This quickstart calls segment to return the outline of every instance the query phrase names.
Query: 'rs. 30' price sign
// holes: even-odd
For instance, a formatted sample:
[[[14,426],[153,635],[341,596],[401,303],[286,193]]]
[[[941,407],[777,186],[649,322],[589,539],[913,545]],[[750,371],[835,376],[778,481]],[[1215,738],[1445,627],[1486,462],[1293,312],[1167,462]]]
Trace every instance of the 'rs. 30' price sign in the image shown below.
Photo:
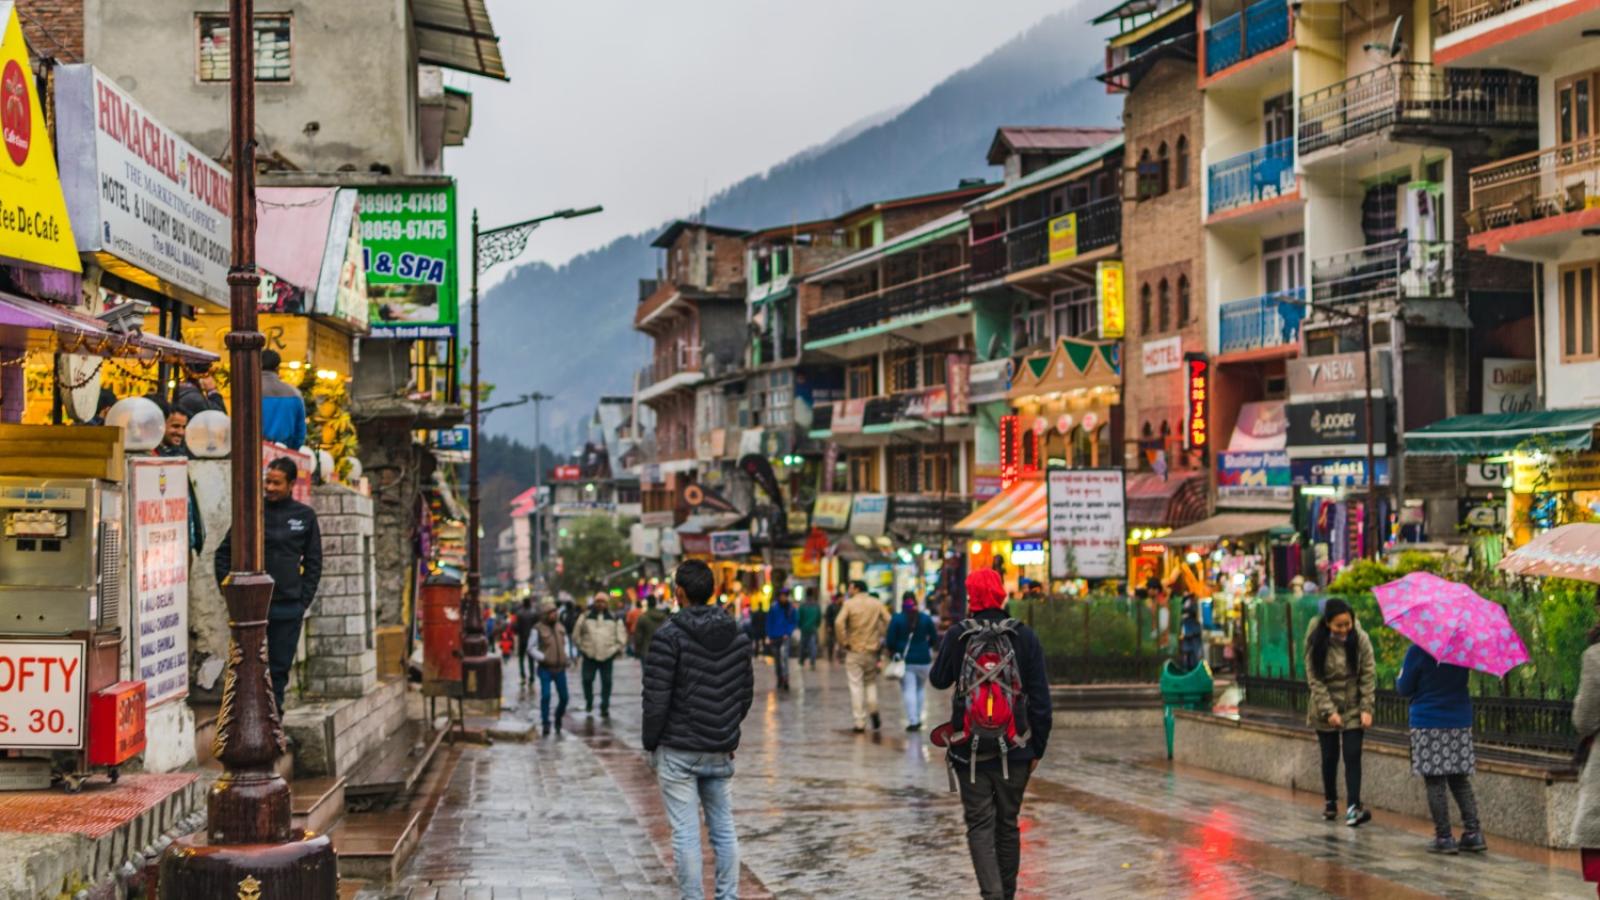
[[[0,749],[26,748],[73,749],[82,747],[84,738],[84,706],[85,644],[81,641],[26,641],[0,640]]]

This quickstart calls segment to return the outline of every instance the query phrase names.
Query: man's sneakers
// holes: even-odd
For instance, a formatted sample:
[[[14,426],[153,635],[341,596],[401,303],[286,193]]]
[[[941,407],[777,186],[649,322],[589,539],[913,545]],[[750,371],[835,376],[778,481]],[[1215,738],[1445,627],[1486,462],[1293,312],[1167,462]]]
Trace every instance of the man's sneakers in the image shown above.
[[[906,730],[908,732],[916,732],[920,731],[922,727],[920,723],[912,723],[907,725]]]
[[[1362,806],[1357,804],[1351,804],[1346,811],[1345,824],[1349,827],[1357,827],[1371,820],[1372,814]]]
[[[1323,818],[1327,821],[1333,821],[1337,819],[1338,815],[1335,801],[1330,801],[1325,803]]]
[[[548,737],[551,735],[552,727],[550,722],[546,721],[542,723],[541,736]]]
[[[1487,852],[1487,845],[1483,833],[1475,830],[1462,833],[1458,845],[1460,850],[1464,852],[1479,853]]]
[[[874,712],[870,714],[872,728],[875,732],[881,729],[881,720],[879,712]]]
[[[1449,834],[1441,836],[1438,836],[1429,843],[1426,848],[1428,852],[1437,854],[1454,855],[1458,854],[1458,844]]]

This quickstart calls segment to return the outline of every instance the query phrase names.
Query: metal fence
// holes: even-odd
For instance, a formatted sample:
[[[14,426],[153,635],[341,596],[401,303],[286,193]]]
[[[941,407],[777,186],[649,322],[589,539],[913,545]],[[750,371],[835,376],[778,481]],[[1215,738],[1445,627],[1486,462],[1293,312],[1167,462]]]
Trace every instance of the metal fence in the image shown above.
[[[1241,11],[1218,21],[1205,32],[1206,72],[1209,76],[1287,42],[1292,27],[1287,0],[1261,0],[1246,7]]]
[[[1406,299],[1444,299],[1454,296],[1454,252],[1450,242],[1394,239],[1313,260],[1311,269],[1313,303],[1341,302],[1392,301]]]
[[[1537,126],[1538,79],[1507,70],[1438,68],[1426,63],[1397,62],[1360,74],[1306,95],[1300,100],[1299,151],[1304,155],[1391,127],[1476,129],[1487,128],[1533,128]]]
[[[1273,293],[1254,298],[1221,304],[1219,308],[1220,352],[1227,354],[1298,344],[1301,324],[1305,316],[1304,289],[1297,288],[1292,290]]]
[[[1294,171],[1294,140],[1286,138],[1211,165],[1208,170],[1208,185],[1207,204],[1208,214],[1212,215],[1288,194],[1297,188],[1297,177]]]
[[[872,326],[897,316],[959,303],[965,295],[966,281],[965,271],[954,271],[921,280],[901,287],[892,287],[865,298],[853,300],[820,311],[809,317],[805,336],[807,340],[815,340],[844,334],[853,330]]]

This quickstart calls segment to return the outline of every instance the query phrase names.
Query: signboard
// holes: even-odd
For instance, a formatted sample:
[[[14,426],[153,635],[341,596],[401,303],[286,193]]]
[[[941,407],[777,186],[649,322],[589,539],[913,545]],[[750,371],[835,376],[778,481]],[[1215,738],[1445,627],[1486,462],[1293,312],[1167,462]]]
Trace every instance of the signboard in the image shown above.
[[[1465,484],[1469,487],[1502,488],[1509,473],[1509,467],[1507,463],[1501,462],[1474,461],[1465,464]]]
[[[661,529],[636,523],[630,527],[630,550],[634,556],[643,559],[658,559],[661,555]]]
[[[452,337],[458,321],[455,220],[455,187],[451,185],[398,188],[362,188],[360,194],[361,238],[366,261],[368,320],[374,337],[437,339]]]
[[[1210,430],[1209,403],[1211,374],[1209,361],[1201,354],[1190,354],[1185,357],[1185,433],[1185,447],[1191,450],[1207,450],[1210,446]]]
[[[1047,473],[1047,484],[1051,578],[1118,578],[1126,575],[1126,522],[1124,474],[1121,470],[1053,469]]]
[[[1507,510],[1504,495],[1497,496],[1462,498],[1458,499],[1458,522],[1460,526],[1472,531],[1501,533],[1505,531],[1507,523]]]
[[[1099,306],[1100,336],[1106,339],[1122,338],[1125,334],[1125,275],[1123,262],[1119,260],[1108,260],[1097,263],[1097,297]]]
[[[1542,454],[1537,461],[1522,454],[1514,454],[1512,464],[1512,491],[1520,494],[1594,489],[1600,487],[1600,452]]]
[[[555,481],[568,482],[581,480],[581,468],[577,465],[559,465],[552,468],[550,474],[550,480]]]
[[[433,429],[428,432],[428,446],[434,449],[452,451],[470,451],[471,443],[471,428],[467,426],[457,426],[447,429]]]
[[[1050,219],[1048,223],[1048,241],[1049,261],[1051,265],[1075,259],[1078,254],[1077,229],[1077,212],[1070,212],[1063,215]]]
[[[888,505],[888,496],[884,494],[855,494],[852,501],[850,524],[850,531],[855,534],[878,536],[883,534],[887,523]]]
[[[1292,508],[1293,496],[1290,459],[1284,450],[1262,451],[1226,451],[1219,454],[1217,464],[1217,494],[1219,504],[1240,507],[1282,509]]]
[[[1145,342],[1142,346],[1142,370],[1145,376],[1179,370],[1183,366],[1182,336],[1173,336],[1163,339]]]
[[[749,554],[751,550],[750,533],[746,531],[722,531],[710,533],[710,551],[713,556],[739,556]]]
[[[1366,387],[1366,368],[1361,352],[1354,352],[1313,357],[1296,358],[1286,361],[1286,368],[1290,395],[1296,399],[1315,396],[1352,395],[1361,397]],[[1379,351],[1374,354],[1372,369],[1373,385],[1380,395],[1388,395],[1390,367],[1388,351]]]
[[[1365,487],[1366,481],[1364,457],[1343,458],[1291,459],[1291,482],[1298,486],[1346,486]],[[1390,483],[1389,460],[1386,456],[1377,456],[1374,465],[1376,485],[1385,486]]]
[[[79,273],[81,266],[49,132],[46,128],[20,25],[11,2],[0,0],[0,141],[5,147],[0,156],[0,258]]]
[[[963,416],[970,414],[970,392],[969,383],[971,363],[969,357],[963,353],[953,353],[946,356],[947,408],[948,415]]]
[[[830,427],[834,434],[859,433],[863,427],[867,402],[866,398],[837,401],[833,406],[833,415]]]
[[[368,320],[368,289],[359,217],[356,212],[358,196],[355,190],[343,189],[336,193],[336,209],[330,225],[330,234],[321,268],[313,312],[341,319],[364,329]],[[334,228],[346,230],[349,234],[342,242],[333,238]]]
[[[1286,446],[1287,418],[1284,401],[1257,401],[1242,404],[1227,449],[1233,451],[1266,451],[1281,450]]]
[[[160,123],[104,73],[82,64],[56,68],[57,131],[61,145],[62,182],[79,251],[94,254],[105,270],[157,292],[227,307],[231,242],[231,178],[228,171]]]
[[[59,640],[19,641],[4,640],[0,642],[0,748],[55,749],[78,749],[84,741],[85,674],[85,643],[81,641]]]
[[[987,362],[972,364],[969,369],[969,403],[977,403],[1004,400],[1010,387],[1012,361],[1004,358]]]
[[[840,531],[847,527],[852,507],[852,495],[842,493],[821,493],[817,497],[812,510],[812,526],[819,528]]]
[[[1484,358],[1483,362],[1482,399],[1481,412],[1486,414],[1528,412],[1538,409],[1537,378],[1537,361],[1528,359]]]
[[[1366,401],[1362,399],[1344,399],[1291,403],[1286,407],[1288,420],[1287,444],[1290,457],[1321,457],[1364,456],[1366,452]],[[1389,429],[1387,403],[1380,399],[1372,402],[1374,454],[1381,456],[1388,454],[1385,439]]]
[[[130,568],[132,591],[134,667],[135,677],[146,682],[148,707],[188,695],[188,652],[189,492],[186,460],[181,459],[149,458],[130,460],[130,518],[132,526]]]

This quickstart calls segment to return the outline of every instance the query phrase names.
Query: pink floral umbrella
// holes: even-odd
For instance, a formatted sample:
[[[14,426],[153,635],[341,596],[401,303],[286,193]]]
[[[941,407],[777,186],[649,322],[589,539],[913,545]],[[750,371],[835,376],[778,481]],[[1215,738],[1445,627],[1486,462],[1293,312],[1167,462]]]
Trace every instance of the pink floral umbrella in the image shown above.
[[[1512,626],[1503,607],[1478,595],[1468,587],[1425,572],[1416,572],[1373,589],[1386,623],[1439,661],[1479,670],[1498,677],[1529,660],[1526,646]]]

